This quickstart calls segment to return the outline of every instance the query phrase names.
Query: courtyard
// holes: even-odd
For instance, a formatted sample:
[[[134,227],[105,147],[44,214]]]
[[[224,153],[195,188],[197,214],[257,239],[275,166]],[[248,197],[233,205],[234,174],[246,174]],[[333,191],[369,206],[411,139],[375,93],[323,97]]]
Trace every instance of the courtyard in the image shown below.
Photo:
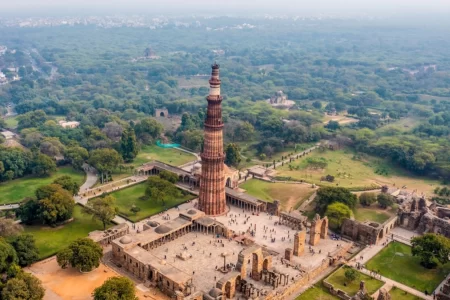
[[[347,266],[343,266],[335,272],[328,277],[325,281],[333,285],[335,289],[339,289],[345,292],[350,296],[354,296],[359,290],[361,281],[365,281],[367,291],[370,296],[385,284],[381,281],[362,273],[358,272],[359,278],[350,282],[345,278],[345,273],[346,269],[352,267]]]
[[[413,257],[411,253],[411,247],[407,245],[397,242],[392,242],[366,263],[367,270],[374,270],[383,276],[408,286],[421,292],[428,291],[428,293],[432,293],[435,288],[443,281],[450,271],[450,262],[444,265],[440,265],[435,269],[427,269],[421,266],[417,257]]]
[[[354,210],[354,216],[356,220],[361,222],[370,221],[376,222],[381,224],[383,223],[395,215],[396,208],[390,207],[386,209],[381,209],[376,202],[368,207],[361,206],[359,203]]]

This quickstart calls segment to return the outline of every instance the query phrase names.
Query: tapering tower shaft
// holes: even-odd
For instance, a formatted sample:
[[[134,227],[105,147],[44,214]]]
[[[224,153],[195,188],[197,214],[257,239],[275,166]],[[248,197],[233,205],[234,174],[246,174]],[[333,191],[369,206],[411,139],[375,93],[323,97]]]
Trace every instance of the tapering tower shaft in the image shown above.
[[[203,211],[208,215],[219,215],[226,212],[225,184],[224,167],[225,154],[223,147],[223,129],[222,110],[221,103],[223,98],[220,94],[220,90],[219,65],[215,63],[212,67],[212,74],[209,81],[210,87],[210,92],[206,99],[208,103],[206,118],[204,124],[204,143],[203,150],[201,154],[202,168],[199,197],[199,209]]]

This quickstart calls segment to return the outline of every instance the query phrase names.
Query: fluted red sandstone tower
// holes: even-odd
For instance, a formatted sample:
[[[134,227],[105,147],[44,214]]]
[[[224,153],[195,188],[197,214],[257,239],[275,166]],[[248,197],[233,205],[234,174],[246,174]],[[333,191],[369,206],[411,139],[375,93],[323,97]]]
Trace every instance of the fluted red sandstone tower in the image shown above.
[[[210,92],[206,99],[208,102],[207,113],[204,125],[204,141],[203,152],[201,153],[202,167],[199,197],[199,209],[203,211],[208,215],[219,215],[226,212],[225,186],[224,165],[225,155],[223,147],[223,127],[221,102],[223,98],[220,93],[219,65],[215,63],[212,67],[212,74],[209,81],[210,85]]]

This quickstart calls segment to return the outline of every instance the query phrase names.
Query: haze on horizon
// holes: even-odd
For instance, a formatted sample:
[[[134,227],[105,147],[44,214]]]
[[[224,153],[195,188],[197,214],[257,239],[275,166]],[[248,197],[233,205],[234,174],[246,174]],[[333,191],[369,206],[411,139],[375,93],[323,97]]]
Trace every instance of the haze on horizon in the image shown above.
[[[373,16],[438,15],[450,15],[450,0],[339,0],[227,0],[103,0],[18,0],[14,1],[0,0],[0,15],[5,16],[9,15],[32,16],[37,15],[62,16],[80,14],[86,15],[93,14],[152,14],[163,13],[180,15],[181,14],[199,14],[206,13],[220,15],[228,14],[247,15],[270,13],[306,16],[324,14],[328,14],[344,16],[367,15]]]

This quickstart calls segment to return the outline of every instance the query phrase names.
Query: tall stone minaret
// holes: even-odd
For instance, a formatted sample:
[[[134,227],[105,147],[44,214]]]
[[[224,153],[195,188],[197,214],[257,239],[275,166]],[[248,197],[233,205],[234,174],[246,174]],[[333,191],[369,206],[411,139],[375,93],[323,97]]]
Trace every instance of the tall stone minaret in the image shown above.
[[[223,147],[223,126],[221,102],[223,98],[220,93],[219,64],[212,64],[212,74],[209,81],[210,85],[210,92],[206,99],[208,103],[206,118],[204,124],[204,141],[203,152],[201,153],[202,167],[199,197],[199,209],[203,211],[208,215],[220,215],[226,213],[225,185],[224,166],[225,155]]]

